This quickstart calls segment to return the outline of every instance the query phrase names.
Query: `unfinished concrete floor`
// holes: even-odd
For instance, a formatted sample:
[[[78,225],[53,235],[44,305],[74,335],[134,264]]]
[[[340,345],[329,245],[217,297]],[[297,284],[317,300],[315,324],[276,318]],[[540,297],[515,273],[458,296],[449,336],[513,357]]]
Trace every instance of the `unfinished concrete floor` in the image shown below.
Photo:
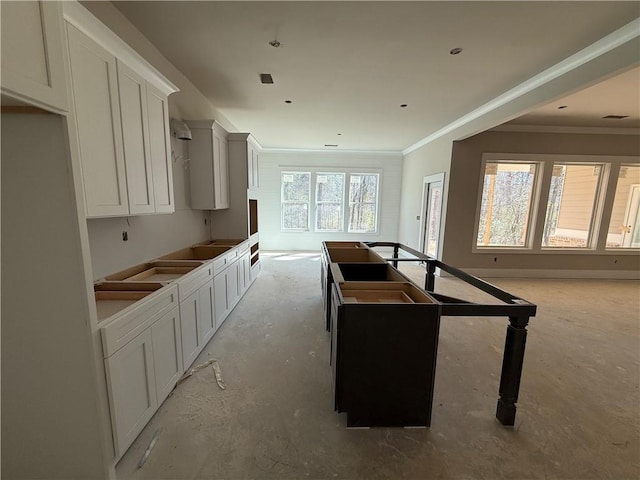
[[[531,320],[515,428],[503,428],[494,417],[507,318],[442,318],[432,424],[430,429],[381,428],[360,430],[345,429],[345,416],[332,411],[328,335],[323,326],[318,254],[281,254],[263,257],[262,273],[194,364],[218,358],[227,390],[220,390],[210,366],[178,386],[117,466],[118,479],[297,479],[301,478],[386,479],[474,478],[491,479],[636,479],[640,476],[639,387],[640,289],[637,281],[492,279],[493,283],[538,305],[538,315]],[[436,291],[457,295],[468,290],[452,279],[436,279]],[[162,428],[159,440],[144,467],[136,468],[156,429]],[[411,265],[404,268],[421,283],[424,270]]]

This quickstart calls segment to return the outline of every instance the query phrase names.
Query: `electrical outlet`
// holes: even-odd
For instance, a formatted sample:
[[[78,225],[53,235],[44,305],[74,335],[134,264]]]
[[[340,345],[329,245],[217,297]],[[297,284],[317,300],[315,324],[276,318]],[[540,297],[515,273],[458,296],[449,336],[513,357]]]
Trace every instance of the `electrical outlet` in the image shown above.
[[[127,231],[123,231],[122,234],[122,240],[126,242],[127,240],[128,242],[128,233]]]

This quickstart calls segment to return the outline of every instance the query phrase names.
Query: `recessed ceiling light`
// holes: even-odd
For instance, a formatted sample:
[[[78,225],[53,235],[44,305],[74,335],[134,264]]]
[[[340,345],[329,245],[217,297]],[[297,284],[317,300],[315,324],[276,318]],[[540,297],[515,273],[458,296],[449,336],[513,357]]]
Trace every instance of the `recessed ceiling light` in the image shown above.
[[[407,107],[409,105],[405,104],[401,104],[400,107],[403,108]]]
[[[283,45],[277,40],[273,40],[268,42],[270,46],[275,47],[273,48],[278,48]]]
[[[565,105],[561,105],[556,108],[558,109],[565,109],[569,106]]]
[[[285,100],[284,102],[288,104],[290,104],[293,102],[290,100]]]
[[[341,133],[337,133],[338,136],[341,136],[343,134]]]
[[[262,84],[273,84],[274,82],[271,74],[265,73],[261,73],[260,75],[260,79]]]
[[[462,48],[458,47],[451,49],[449,53],[452,55],[456,55],[460,54],[463,50]]]
[[[607,115],[603,117],[601,118],[603,119],[621,119],[628,118],[628,115]]]

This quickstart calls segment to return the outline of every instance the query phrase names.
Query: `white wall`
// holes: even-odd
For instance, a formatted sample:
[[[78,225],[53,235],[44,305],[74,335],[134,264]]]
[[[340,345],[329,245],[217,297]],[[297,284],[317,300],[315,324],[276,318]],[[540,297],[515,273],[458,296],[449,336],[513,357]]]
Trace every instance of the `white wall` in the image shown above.
[[[402,162],[400,154],[377,153],[299,152],[262,152],[260,158],[260,189],[258,194],[260,249],[265,250],[319,250],[323,240],[393,241],[397,241],[398,223],[399,218],[402,174]],[[281,171],[296,167],[309,168],[319,167],[330,171],[332,167],[351,168],[365,172],[372,170],[380,170],[378,233],[374,234],[295,232],[281,232],[281,185]]]
[[[90,319],[80,237],[82,226],[78,220],[64,120],[58,115],[2,114],[2,295],[2,472],[5,478],[61,478],[107,478],[109,466],[108,448],[104,448],[104,413],[99,395],[97,373],[93,355]]]

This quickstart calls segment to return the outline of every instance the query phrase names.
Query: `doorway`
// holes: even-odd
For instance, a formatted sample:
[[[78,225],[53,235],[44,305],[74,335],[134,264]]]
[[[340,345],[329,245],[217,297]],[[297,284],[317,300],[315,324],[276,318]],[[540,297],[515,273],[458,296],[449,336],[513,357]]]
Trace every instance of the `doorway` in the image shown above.
[[[420,236],[420,250],[427,255],[434,258],[438,258],[440,233],[442,212],[442,203],[444,179],[444,173],[424,177],[423,182],[422,208]]]

